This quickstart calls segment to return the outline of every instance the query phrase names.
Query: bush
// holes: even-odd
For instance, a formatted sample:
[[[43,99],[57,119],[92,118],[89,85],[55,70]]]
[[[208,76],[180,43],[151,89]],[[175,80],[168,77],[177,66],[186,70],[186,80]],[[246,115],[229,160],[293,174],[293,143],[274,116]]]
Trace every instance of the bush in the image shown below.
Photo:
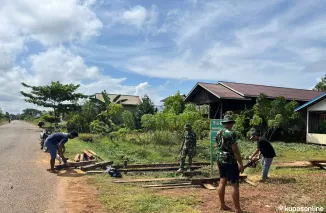
[[[108,125],[101,121],[96,120],[94,121],[90,124],[90,128],[92,133],[103,134],[108,134],[111,132],[111,128]]]
[[[94,140],[94,136],[96,135],[92,134],[79,134],[78,138],[83,141],[88,142],[93,142]]]
[[[133,115],[131,111],[127,110],[123,112],[122,115],[123,120],[125,127],[131,130],[135,129],[135,120]]]

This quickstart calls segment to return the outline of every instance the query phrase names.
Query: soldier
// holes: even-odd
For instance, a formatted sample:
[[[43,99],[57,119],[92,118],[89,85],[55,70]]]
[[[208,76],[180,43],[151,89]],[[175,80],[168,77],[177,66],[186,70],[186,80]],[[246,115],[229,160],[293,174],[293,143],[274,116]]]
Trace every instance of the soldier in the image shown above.
[[[244,212],[241,209],[239,201],[239,172],[243,173],[243,165],[240,152],[237,145],[236,136],[232,129],[235,122],[230,115],[226,115],[221,123],[225,126],[217,134],[216,138],[217,146],[217,164],[219,169],[220,179],[218,190],[219,197],[221,206],[220,209],[223,210],[230,210],[230,207],[226,206],[224,198],[225,196],[225,188],[228,180],[231,182],[233,190],[232,192],[232,196],[235,208],[235,212],[238,213]]]
[[[190,124],[186,124],[184,127],[186,131],[185,132],[185,136],[181,149],[180,148],[181,156],[180,169],[176,172],[178,173],[182,173],[184,170],[185,161],[187,154],[188,156],[188,168],[190,171],[192,163],[192,159],[195,154],[196,150],[196,135],[192,130],[192,128]]]

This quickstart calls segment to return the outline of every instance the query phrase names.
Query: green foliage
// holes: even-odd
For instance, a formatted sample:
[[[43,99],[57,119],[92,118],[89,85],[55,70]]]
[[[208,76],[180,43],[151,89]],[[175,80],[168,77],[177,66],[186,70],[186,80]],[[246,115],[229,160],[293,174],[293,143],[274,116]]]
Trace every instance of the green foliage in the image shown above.
[[[169,112],[177,114],[177,115],[183,112],[185,108],[185,105],[184,98],[180,93],[180,91],[179,90],[176,94],[169,97],[167,99],[164,103],[164,112]]]
[[[321,91],[326,92],[326,75],[320,79],[322,80],[316,84],[314,88],[314,90],[319,91]]]
[[[192,103],[189,103],[185,105],[185,110],[183,111],[188,112],[197,112],[197,108],[196,104]]]
[[[78,138],[83,141],[86,142],[93,142],[95,137],[95,135],[93,134],[79,134]]]
[[[264,137],[270,140],[273,135],[277,130],[286,134],[290,133],[299,135],[300,128],[298,127],[301,123],[302,118],[300,113],[293,111],[298,107],[298,103],[294,101],[288,102],[283,97],[279,97],[274,100],[270,100],[262,93],[257,99],[252,111],[251,109],[243,112],[236,116],[236,123],[234,129],[239,135],[244,136],[248,136],[254,129],[262,133]]]
[[[64,85],[58,81],[53,83],[52,81],[50,85],[42,86],[32,86],[22,83],[23,86],[31,89],[31,93],[27,93],[23,91],[19,92],[25,97],[25,101],[31,103],[44,107],[53,108],[54,112],[54,118],[58,118],[60,113],[68,113],[78,109],[77,103],[80,99],[88,97],[80,93],[74,93],[79,87],[81,85],[68,84]]]
[[[70,131],[77,130],[75,131],[82,132],[89,132],[90,130],[90,126],[87,122],[85,118],[82,114],[74,114],[67,122],[67,130]]]
[[[49,114],[43,114],[42,116],[42,120],[44,120],[44,121],[52,124],[54,123],[58,123],[60,122],[60,118],[57,118]]]
[[[148,114],[155,114],[155,108],[154,104],[151,100],[146,94],[142,99],[141,103],[137,106],[137,111],[135,117],[135,124],[137,129],[139,129],[141,126],[141,119],[143,115]]]
[[[113,129],[108,126],[110,125],[108,125],[102,121],[96,120],[92,122],[91,121],[90,128],[92,133],[103,134],[109,134],[112,130]]]
[[[321,122],[319,126],[318,133],[325,134],[326,134],[326,120],[325,120]]]
[[[156,123],[155,116],[151,114],[144,114],[141,118],[141,123],[142,127],[146,129],[147,131],[152,130],[154,130],[156,126]]]
[[[26,110],[25,108],[20,116],[20,119],[25,120],[31,120],[41,116],[42,114],[43,113],[39,110],[31,108],[27,108]]]
[[[135,120],[133,115],[131,111],[127,110],[123,112],[122,115],[123,121],[126,128],[131,130],[135,129]]]

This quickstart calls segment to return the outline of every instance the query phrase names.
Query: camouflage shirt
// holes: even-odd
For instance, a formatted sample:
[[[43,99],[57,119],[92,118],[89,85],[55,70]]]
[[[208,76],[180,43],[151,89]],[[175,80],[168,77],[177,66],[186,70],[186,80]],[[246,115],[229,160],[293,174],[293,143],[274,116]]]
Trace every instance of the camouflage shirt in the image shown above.
[[[194,132],[190,131],[188,131],[190,132],[186,131],[184,137],[184,142],[183,149],[195,149],[196,147],[196,134]]]
[[[220,164],[221,163],[233,164],[237,162],[232,149],[232,144],[237,143],[235,133],[230,130],[224,128],[219,131],[218,132],[216,138],[215,138],[217,142],[217,160]]]

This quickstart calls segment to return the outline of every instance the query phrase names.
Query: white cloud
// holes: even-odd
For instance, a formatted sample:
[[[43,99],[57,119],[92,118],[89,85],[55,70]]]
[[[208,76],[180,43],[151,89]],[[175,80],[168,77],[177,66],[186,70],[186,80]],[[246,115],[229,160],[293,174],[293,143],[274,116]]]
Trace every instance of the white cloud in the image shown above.
[[[121,31],[122,33],[126,33],[127,29],[123,28],[123,26],[131,26],[135,28],[137,32],[144,31],[152,31],[155,27],[158,20],[158,10],[157,6],[153,5],[148,9],[140,5],[135,6],[128,9],[122,6],[118,7],[113,7],[113,9],[104,11],[104,17],[106,25],[109,29],[114,29],[112,33],[117,33],[117,31]]]
[[[0,17],[1,23],[6,23],[6,26],[10,26],[10,28],[14,28],[15,33],[26,38],[31,38],[41,42],[41,43],[46,45],[69,41],[75,41],[77,40],[82,41],[99,34],[99,30],[103,27],[101,21],[97,18],[95,13],[91,10],[92,2],[86,0],[83,4],[76,0],[67,0],[45,1],[31,0],[27,1],[13,0],[3,2],[0,8]]]

